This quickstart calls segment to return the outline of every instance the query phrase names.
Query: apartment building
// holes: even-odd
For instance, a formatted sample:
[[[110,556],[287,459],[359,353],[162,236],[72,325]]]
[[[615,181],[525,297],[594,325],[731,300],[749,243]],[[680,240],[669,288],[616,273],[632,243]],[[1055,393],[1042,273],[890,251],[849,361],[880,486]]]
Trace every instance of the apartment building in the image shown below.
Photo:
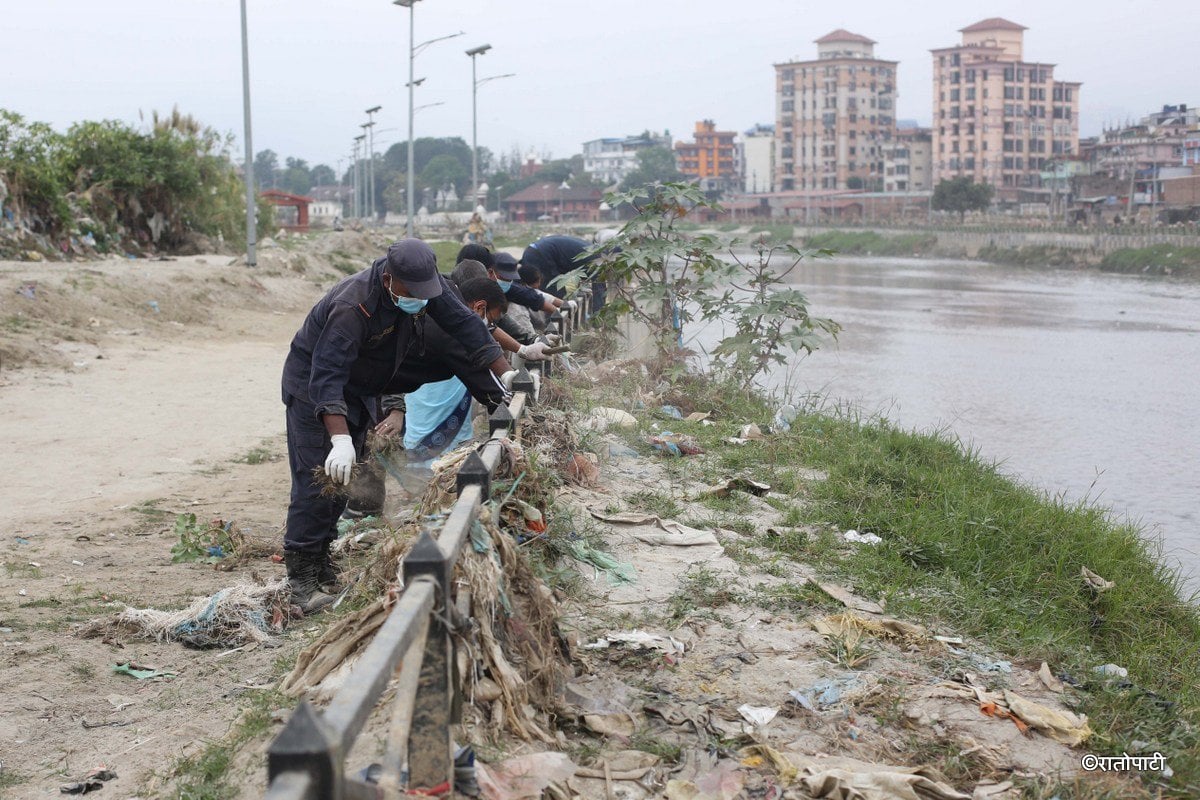
[[[961,29],[961,44],[933,50],[933,116],[934,182],[963,176],[993,185],[1001,202],[1016,202],[1021,189],[1040,189],[1040,175],[1052,161],[1077,153],[1081,83],[1055,80],[1053,64],[1025,59],[1023,38],[1026,27],[1002,18],[990,18]]]
[[[884,146],[891,138],[895,120],[897,62],[875,58],[873,40],[840,28],[817,40],[817,59],[776,64],[776,153],[775,188],[782,191],[809,189],[864,189],[881,192],[884,185]]]
[[[927,191],[932,189],[933,156],[932,129],[917,127],[903,127],[896,129],[891,140],[883,144],[884,170],[884,182],[882,190],[886,192],[908,192]]]
[[[773,125],[757,124],[754,127],[744,132],[742,138],[742,166],[743,174],[742,191],[749,194],[770,193],[774,187],[775,137]]]
[[[675,146],[676,166],[687,179],[697,182],[705,192],[723,192],[740,188],[741,176],[741,164],[740,149],[736,141],[736,131],[718,131],[713,120],[703,120],[696,123],[693,142],[677,142]]]
[[[583,143],[584,171],[600,182],[609,185],[619,183],[638,166],[637,154],[641,150],[652,147],[672,148],[669,132],[661,134],[646,131],[636,136],[601,138]]]

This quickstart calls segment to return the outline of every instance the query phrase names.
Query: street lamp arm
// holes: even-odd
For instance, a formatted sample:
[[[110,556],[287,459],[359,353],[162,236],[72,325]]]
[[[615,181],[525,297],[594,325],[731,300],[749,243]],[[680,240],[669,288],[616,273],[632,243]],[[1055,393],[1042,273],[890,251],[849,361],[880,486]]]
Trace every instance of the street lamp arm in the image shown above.
[[[499,75],[491,76],[479,79],[474,83],[477,87],[487,82],[515,76],[517,73],[508,73]]]
[[[460,36],[465,35],[465,31],[460,31],[457,33],[451,34],[431,39],[416,45],[412,49],[412,57],[418,55],[426,48],[436,42],[442,41]]]

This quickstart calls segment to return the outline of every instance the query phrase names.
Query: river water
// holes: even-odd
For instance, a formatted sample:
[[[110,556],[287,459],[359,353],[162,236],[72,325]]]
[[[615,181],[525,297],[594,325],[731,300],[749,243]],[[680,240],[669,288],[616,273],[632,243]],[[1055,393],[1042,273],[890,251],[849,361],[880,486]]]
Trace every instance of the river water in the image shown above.
[[[931,260],[838,258],[803,263],[792,278],[808,296],[813,315],[832,317],[844,326],[837,343],[799,362],[787,388],[852,403],[866,413],[879,413],[906,429],[947,429],[1022,482],[1072,501],[1087,497],[1110,509],[1116,519],[1140,522],[1147,536],[1162,543],[1165,558],[1190,578],[1190,588],[1200,588],[1200,474],[1200,362],[1200,284],[1164,279]],[[713,341],[715,330],[700,332],[694,345]]]

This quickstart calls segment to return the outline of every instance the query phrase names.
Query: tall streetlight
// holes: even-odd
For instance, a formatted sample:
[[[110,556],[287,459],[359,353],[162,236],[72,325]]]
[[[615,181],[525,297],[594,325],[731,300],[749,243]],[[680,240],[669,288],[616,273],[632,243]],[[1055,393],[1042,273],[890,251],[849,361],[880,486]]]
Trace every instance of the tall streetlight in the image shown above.
[[[414,231],[414,145],[413,130],[414,96],[414,61],[418,52],[434,42],[463,35],[462,32],[429,40],[418,46],[414,44],[414,5],[419,0],[393,0],[393,4],[408,8],[410,13],[409,79],[408,84],[409,121],[408,128],[407,163],[407,213],[406,236],[412,238]]]
[[[375,124],[373,115],[381,110],[381,106],[377,105],[373,107],[366,109],[365,113],[369,116],[367,125],[368,133],[368,184],[369,198],[368,207],[370,215],[374,220],[375,216],[375,200],[376,196],[375,189],[373,137]]]
[[[355,181],[356,187],[355,192],[356,218],[361,218],[365,212],[365,185],[364,187],[362,160],[359,154],[365,151],[365,140],[366,136],[365,133],[354,138],[355,144]]]
[[[256,267],[256,209],[253,167],[253,152],[251,132],[251,107],[250,103],[246,1],[241,0],[240,8],[241,14],[241,32],[243,79],[245,150],[245,164],[244,173],[246,193],[246,226],[247,248],[247,267]]]
[[[464,51],[471,58],[472,70],[472,209],[478,194],[477,133],[477,91],[479,83],[476,77],[476,57],[485,53],[492,48],[490,44],[484,44]]]
[[[491,49],[491,44],[485,44],[465,51],[467,55],[471,57],[472,67],[472,185],[472,206],[477,202],[479,188],[478,171],[477,122],[477,91],[479,86],[487,82],[503,78],[512,77],[515,73],[492,76],[481,79],[476,79],[476,56],[484,54]]]

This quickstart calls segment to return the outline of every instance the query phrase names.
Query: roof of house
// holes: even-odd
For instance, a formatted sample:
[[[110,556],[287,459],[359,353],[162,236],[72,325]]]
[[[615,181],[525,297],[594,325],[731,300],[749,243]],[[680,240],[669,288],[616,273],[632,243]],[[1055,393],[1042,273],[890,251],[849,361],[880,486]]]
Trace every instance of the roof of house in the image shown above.
[[[818,44],[824,44],[836,42],[853,42],[869,44],[877,44],[874,40],[862,35],[850,32],[844,29],[837,29],[814,41]]]
[[[967,33],[998,30],[1023,31],[1027,30],[1027,26],[1023,26],[1000,17],[993,17],[981,21],[960,29],[960,32]]]
[[[560,188],[560,184],[544,182],[534,184],[504,199],[504,203],[515,202],[535,202],[542,201],[555,203],[560,200],[567,201],[585,201],[594,200],[598,202],[602,195],[602,191],[597,188],[583,187],[578,188],[572,187],[565,189]]]

